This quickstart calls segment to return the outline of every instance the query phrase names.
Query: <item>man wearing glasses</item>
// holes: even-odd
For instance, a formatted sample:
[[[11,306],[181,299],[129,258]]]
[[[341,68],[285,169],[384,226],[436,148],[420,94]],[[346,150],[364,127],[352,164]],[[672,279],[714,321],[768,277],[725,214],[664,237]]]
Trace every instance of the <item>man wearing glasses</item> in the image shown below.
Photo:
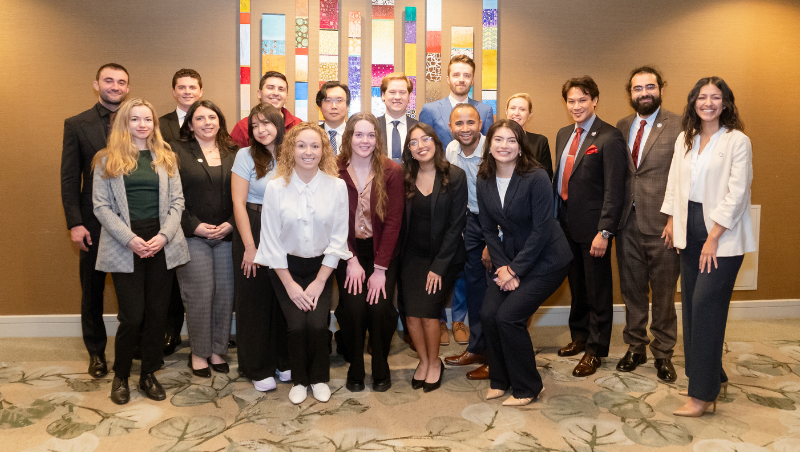
[[[337,81],[328,81],[322,85],[316,96],[316,103],[322,113],[324,120],[322,124],[320,124],[328,135],[335,154],[338,155],[341,148],[343,134],[345,129],[348,110],[351,99],[351,95],[348,86]]]
[[[628,145],[628,173],[616,251],[620,276],[621,292],[626,308],[626,325],[623,331],[623,338],[629,349],[616,366],[618,371],[629,372],[647,361],[646,348],[649,343],[654,358],[658,378],[671,383],[677,376],[671,361],[677,338],[677,319],[674,301],[679,270],[679,256],[672,250],[666,249],[662,235],[668,217],[659,211],[663,201],[675,142],[681,130],[680,116],[661,108],[661,94],[665,83],[657,69],[645,66],[633,70],[626,87],[630,97],[629,101],[636,113],[621,119],[617,124]],[[648,296],[652,288],[652,321],[650,329],[654,339],[650,342],[646,330],[650,309]]]

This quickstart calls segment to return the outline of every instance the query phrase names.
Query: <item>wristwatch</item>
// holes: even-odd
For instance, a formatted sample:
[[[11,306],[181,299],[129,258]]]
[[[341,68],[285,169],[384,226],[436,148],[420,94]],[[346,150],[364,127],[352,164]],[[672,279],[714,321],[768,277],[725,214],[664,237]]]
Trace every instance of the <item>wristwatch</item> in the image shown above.
[[[608,239],[612,237],[613,235],[612,233],[606,230],[602,230],[601,233],[603,239]]]

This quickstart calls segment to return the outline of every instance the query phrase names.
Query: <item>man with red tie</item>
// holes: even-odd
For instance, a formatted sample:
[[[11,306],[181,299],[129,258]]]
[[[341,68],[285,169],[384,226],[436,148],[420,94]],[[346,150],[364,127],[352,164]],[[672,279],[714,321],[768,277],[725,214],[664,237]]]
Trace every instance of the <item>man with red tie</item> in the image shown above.
[[[628,145],[628,176],[616,250],[622,296],[626,309],[626,324],[622,337],[629,346],[628,351],[615,367],[618,371],[629,372],[647,361],[646,350],[648,343],[655,361],[658,378],[669,383],[678,378],[670,359],[677,339],[677,319],[674,300],[679,272],[679,258],[676,252],[667,249],[661,236],[669,217],[659,211],[663,201],[676,139],[681,131],[680,116],[661,108],[661,94],[665,83],[657,69],[645,66],[633,70],[626,87],[635,113],[620,120],[617,125]],[[652,288],[652,321],[650,329],[654,339],[651,343],[648,337],[647,328],[650,311],[649,295]]]
[[[559,130],[556,141],[557,169],[553,182],[556,198],[556,214],[572,250],[573,257],[568,276],[572,299],[569,321],[572,342],[558,351],[559,356],[571,356],[586,352],[573,371],[574,376],[581,377],[593,374],[601,364],[601,358],[608,356],[612,325],[613,293],[610,249],[612,240],[617,231],[622,213],[627,165],[627,147],[621,132],[596,116],[595,111],[599,98],[599,88],[590,76],[569,79],[561,89],[567,108],[575,123]]]

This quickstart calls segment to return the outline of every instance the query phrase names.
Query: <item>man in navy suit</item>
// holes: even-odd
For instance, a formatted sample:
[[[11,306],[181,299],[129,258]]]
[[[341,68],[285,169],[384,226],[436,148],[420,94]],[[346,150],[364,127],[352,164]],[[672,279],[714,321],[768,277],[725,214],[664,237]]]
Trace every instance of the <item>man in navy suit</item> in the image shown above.
[[[408,130],[419,121],[407,115],[407,109],[413,85],[410,79],[403,72],[393,72],[384,77],[381,83],[381,96],[386,108],[385,114],[377,118],[379,127],[383,138],[384,145],[389,157],[397,163],[401,164],[401,156]]]
[[[180,137],[180,128],[191,105],[202,98],[203,89],[202,80],[199,73],[192,69],[183,68],[177,71],[174,75],[172,80],[173,96],[177,103],[177,108],[159,118],[159,126],[163,139],[168,143],[172,141],[177,141]]]
[[[450,88],[450,95],[435,102],[425,104],[420,112],[419,121],[427,124],[434,128],[440,140],[445,147],[454,139],[449,128],[451,110],[459,103],[468,103],[478,110],[482,124],[481,134],[485,136],[494,121],[494,115],[491,106],[467,97],[473,82],[473,78],[476,66],[473,60],[467,55],[457,55],[452,58],[448,65],[447,81]]]

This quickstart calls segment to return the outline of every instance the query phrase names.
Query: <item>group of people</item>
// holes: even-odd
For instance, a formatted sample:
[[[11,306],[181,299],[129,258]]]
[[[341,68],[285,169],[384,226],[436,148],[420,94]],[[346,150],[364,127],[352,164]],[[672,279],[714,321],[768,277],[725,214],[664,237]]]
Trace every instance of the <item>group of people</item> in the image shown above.
[[[544,391],[528,329],[534,312],[568,279],[571,294],[570,343],[557,351],[560,356],[583,354],[572,375],[593,375],[609,352],[612,318],[611,242],[617,236],[617,261],[627,319],[623,337],[629,349],[616,368],[627,373],[646,363],[649,344],[659,379],[670,382],[678,378],[671,361],[677,338],[676,283],[681,274],[688,402],[675,415],[702,416],[728,384],[721,360],[729,300],[744,253],[755,250],[749,213],[753,155],[728,84],[718,77],[701,78],[690,92],[682,117],[660,107],[665,84],[659,71],[646,65],[632,70],[626,88],[634,113],[612,126],[596,116],[600,90],[589,76],[566,80],[561,93],[574,123],[558,130],[553,166],[548,139],[524,129],[534,107],[524,92],[507,99],[505,119],[495,121],[491,107],[468,97],[476,64],[465,54],[451,58],[447,69],[448,97],[424,105],[418,121],[405,114],[413,84],[402,72],[387,75],[380,86],[387,113],[379,117],[365,111],[348,118],[349,87],[337,81],[323,83],[315,99],[325,120],[320,124],[302,122],[285,108],[289,85],[284,75],[270,70],[260,80],[257,106],[228,133],[224,115],[213,102],[202,99],[202,80],[196,71],[182,68],[172,79],[176,110],[159,118],[148,101],[127,98],[129,73],[117,63],[101,66],[94,83],[100,101],[87,111],[65,121],[61,194],[72,240],[81,248],[82,322],[92,377],[107,374],[102,308],[104,273],[112,273],[120,309],[111,397],[118,405],[129,401],[128,381],[133,357],[141,355],[140,389],[154,401],[167,397],[154,374],[177,343],[185,305],[191,352],[188,365],[198,377],[229,371],[226,356],[233,310],[236,314],[239,370],[260,392],[276,389],[276,380],[293,382],[288,399],[299,405],[310,391],[318,401],[328,401],[331,339],[329,330],[333,285],[338,285],[336,349],[349,364],[346,386],[352,392],[365,390],[365,346],[371,355],[372,390],[387,391],[392,384],[388,355],[399,316],[404,338],[420,357],[410,385],[427,393],[440,387],[445,366],[480,364],[466,378],[491,380],[487,400],[511,394],[502,404],[522,407]],[[445,303],[451,293],[453,339],[467,346],[463,353],[440,360],[439,347],[449,341]],[[652,343],[647,331],[652,289]]]

